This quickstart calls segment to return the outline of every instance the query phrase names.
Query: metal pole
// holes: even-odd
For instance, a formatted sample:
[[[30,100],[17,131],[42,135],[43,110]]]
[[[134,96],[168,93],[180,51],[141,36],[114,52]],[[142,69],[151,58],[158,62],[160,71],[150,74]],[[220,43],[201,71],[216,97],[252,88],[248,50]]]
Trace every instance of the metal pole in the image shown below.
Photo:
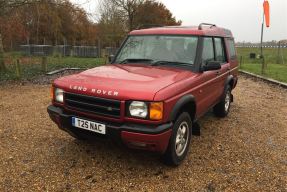
[[[265,22],[264,15],[264,10],[263,13],[263,18],[261,32],[261,50],[260,54],[262,55],[260,55],[262,58],[263,54],[263,39],[264,25],[264,20]]]
[[[264,20],[265,22],[264,17],[264,10],[263,13],[263,18],[261,32],[261,44],[260,57],[262,60],[262,71],[261,71],[263,75],[265,72],[265,66],[264,62],[263,49],[263,39],[264,25]]]

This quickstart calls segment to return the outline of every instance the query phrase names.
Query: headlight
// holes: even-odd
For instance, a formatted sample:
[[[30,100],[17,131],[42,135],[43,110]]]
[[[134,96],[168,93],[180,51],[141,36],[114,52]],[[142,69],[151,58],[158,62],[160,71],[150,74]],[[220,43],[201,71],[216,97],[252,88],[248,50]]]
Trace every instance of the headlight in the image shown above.
[[[55,88],[55,93],[54,98],[55,96],[55,101],[58,102],[63,103],[64,101],[64,90],[57,88]]]
[[[131,103],[129,107],[129,112],[131,116],[135,117],[146,118],[148,113],[148,108],[146,103],[144,102],[138,101],[135,101],[131,102]]]

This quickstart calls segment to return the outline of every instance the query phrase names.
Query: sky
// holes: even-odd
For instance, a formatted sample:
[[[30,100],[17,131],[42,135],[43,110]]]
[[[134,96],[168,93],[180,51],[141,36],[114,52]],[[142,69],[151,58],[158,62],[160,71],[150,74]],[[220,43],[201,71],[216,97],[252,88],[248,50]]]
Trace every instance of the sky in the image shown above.
[[[231,30],[237,42],[260,42],[260,37],[263,12],[263,0],[157,0],[164,4],[173,14],[177,20],[181,20],[183,25],[197,25],[202,22],[215,24],[221,27],[227,28]],[[270,6],[270,15],[271,19],[269,28],[264,27],[264,41],[278,40],[287,39],[287,0],[269,0]],[[71,0],[72,2],[77,4],[82,7],[88,12],[92,14],[94,18],[98,18],[97,9],[98,0]]]

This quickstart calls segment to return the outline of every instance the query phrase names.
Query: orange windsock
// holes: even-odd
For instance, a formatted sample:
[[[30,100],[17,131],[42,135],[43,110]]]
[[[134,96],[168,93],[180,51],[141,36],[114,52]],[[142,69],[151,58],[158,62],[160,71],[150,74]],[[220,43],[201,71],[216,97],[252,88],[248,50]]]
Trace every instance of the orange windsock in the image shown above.
[[[268,0],[264,0],[263,6],[264,8],[264,13],[266,22],[266,26],[269,27],[270,25],[270,8]]]

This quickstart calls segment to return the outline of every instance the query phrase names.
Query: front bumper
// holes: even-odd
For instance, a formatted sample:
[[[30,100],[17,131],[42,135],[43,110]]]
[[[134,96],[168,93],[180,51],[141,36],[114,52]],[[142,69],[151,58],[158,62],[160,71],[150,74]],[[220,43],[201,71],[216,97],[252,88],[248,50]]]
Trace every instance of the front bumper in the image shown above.
[[[132,148],[145,149],[145,150],[154,151],[162,153],[166,151],[172,131],[171,129],[173,125],[172,123],[169,123],[157,126],[150,125],[132,124],[117,124],[109,122],[103,122],[86,118],[72,114],[67,114],[60,108],[52,105],[47,108],[50,118],[57,124],[59,128],[67,132],[72,135],[83,135],[88,138],[101,137],[110,138],[114,140],[120,141]],[[102,135],[89,131],[80,129],[72,126],[72,117],[80,117],[91,121],[95,121],[106,125],[106,134]]]

